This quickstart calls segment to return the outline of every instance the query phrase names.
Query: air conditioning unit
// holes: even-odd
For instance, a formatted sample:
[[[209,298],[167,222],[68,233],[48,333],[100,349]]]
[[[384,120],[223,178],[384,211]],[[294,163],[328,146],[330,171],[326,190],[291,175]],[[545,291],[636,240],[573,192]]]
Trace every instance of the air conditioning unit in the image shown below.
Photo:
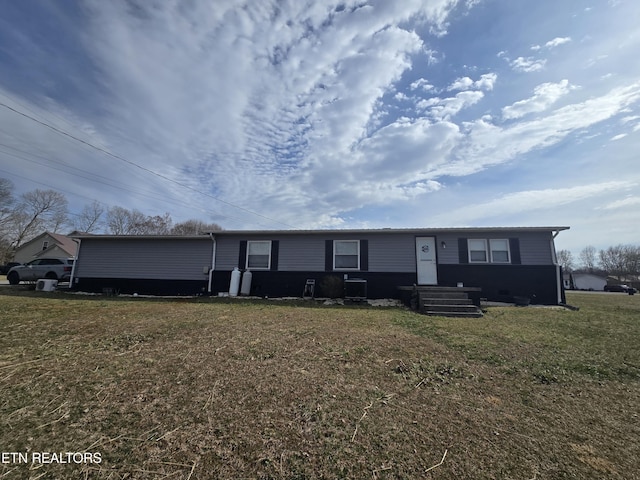
[[[55,290],[57,286],[58,282],[58,280],[50,279],[38,279],[36,285],[36,291],[41,291],[50,292]]]
[[[345,299],[355,301],[362,301],[367,299],[367,280],[363,279],[348,279],[344,281],[344,285]]]

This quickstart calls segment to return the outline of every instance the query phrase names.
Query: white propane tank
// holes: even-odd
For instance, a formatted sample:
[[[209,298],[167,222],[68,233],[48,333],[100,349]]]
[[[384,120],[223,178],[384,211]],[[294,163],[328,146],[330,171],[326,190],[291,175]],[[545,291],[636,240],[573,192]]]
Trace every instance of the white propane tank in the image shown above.
[[[240,283],[241,271],[235,266],[231,274],[231,278],[229,290],[229,296],[236,297],[238,294]]]
[[[252,272],[251,271],[247,269],[244,273],[242,277],[241,287],[240,292],[241,295],[245,295],[246,296],[250,295],[251,289],[252,276]]]

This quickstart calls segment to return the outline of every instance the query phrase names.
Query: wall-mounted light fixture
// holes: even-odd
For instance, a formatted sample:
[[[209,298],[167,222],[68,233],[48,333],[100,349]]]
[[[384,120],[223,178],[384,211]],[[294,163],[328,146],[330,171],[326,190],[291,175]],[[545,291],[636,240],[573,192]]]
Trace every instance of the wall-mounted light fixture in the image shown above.
[[[441,241],[441,245],[442,249],[446,249],[446,243],[445,241]]]

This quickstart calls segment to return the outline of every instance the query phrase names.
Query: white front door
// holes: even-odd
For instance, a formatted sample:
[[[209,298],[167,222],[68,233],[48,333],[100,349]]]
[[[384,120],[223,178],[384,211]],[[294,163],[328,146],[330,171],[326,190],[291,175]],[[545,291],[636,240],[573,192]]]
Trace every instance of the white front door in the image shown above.
[[[437,285],[437,273],[436,250],[436,246],[435,237],[416,237],[416,249],[417,271],[417,283],[420,285]]]

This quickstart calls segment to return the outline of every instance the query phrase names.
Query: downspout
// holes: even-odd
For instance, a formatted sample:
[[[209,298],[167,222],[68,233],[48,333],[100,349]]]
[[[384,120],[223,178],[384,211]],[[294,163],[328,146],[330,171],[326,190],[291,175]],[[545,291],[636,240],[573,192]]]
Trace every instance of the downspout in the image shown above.
[[[72,289],[74,284],[75,274],[77,262],[79,258],[80,253],[81,241],[80,239],[74,239],[72,240],[78,244],[77,248],[76,253],[72,267],[72,269],[69,282],[69,288]]]
[[[209,235],[212,241],[212,254],[211,267],[209,271],[208,286],[208,292],[210,296],[212,292],[212,286],[213,276],[215,268],[216,250],[216,239],[214,235],[210,231]]]
[[[559,229],[558,231],[554,232],[551,241],[551,245],[552,261],[556,268],[557,295],[557,304],[560,305],[565,303],[563,297],[563,283],[562,279],[561,268],[558,262],[557,257],[554,239],[559,235],[560,231]]]

